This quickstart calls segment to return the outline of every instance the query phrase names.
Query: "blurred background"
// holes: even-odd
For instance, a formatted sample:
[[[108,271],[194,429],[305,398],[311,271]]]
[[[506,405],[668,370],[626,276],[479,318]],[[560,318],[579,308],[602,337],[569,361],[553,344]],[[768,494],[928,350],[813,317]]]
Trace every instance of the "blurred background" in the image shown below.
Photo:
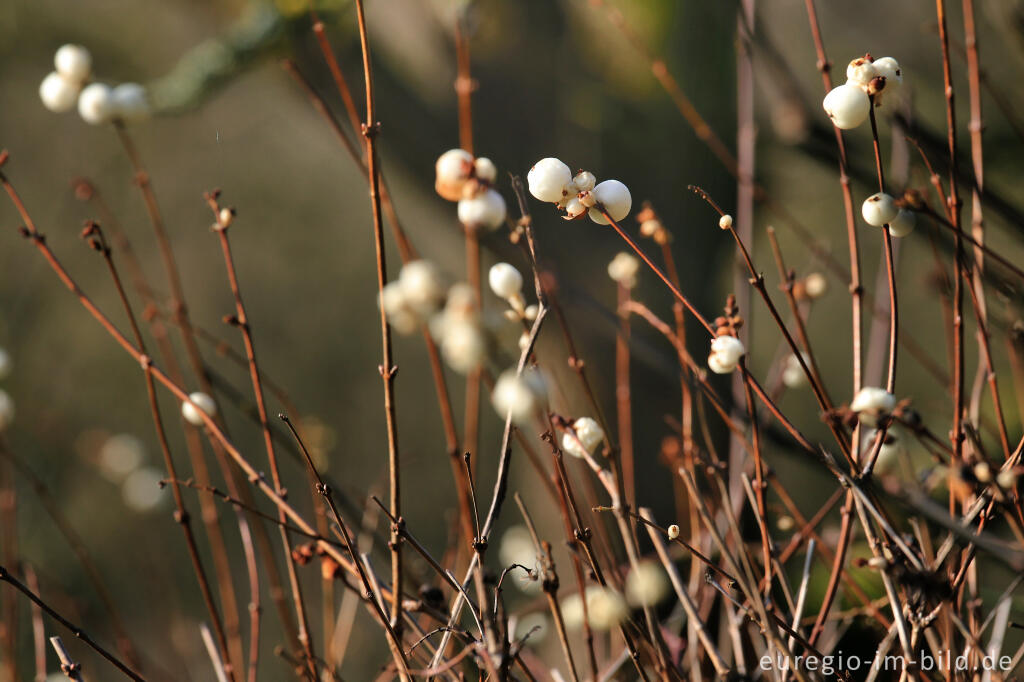
[[[342,121],[345,113],[317,45],[305,0],[266,2],[171,0],[9,0],[0,5],[0,144],[11,152],[7,172],[49,243],[88,295],[126,331],[127,322],[101,260],[78,238],[84,219],[107,219],[74,193],[76,179],[88,178],[109,206],[163,299],[168,286],[130,165],[111,126],[89,126],[76,113],[54,114],[42,108],[37,91],[59,45],[76,42],[91,49],[97,80],[147,84],[157,111],[153,119],[128,127],[154,187],[171,238],[193,322],[241,352],[237,331],[220,323],[234,308],[204,191],[221,187],[223,203],[238,209],[231,240],[262,369],[292,399],[323,473],[360,510],[369,492],[386,495],[386,443],[381,396],[372,227],[365,180],[281,61],[291,57]],[[434,160],[459,143],[455,89],[454,16],[465,11],[472,58],[475,147],[499,166],[498,188],[517,217],[508,174],[524,175],[536,160],[550,155],[630,186],[635,208],[624,224],[632,230],[642,201],[650,201],[671,233],[684,289],[709,319],[718,314],[737,280],[734,244],[717,226],[717,215],[686,188],[700,184],[729,212],[735,211],[736,181],[680,114],[637,45],[662,59],[701,115],[733,153],[736,147],[737,4],[657,0],[604,5],[580,0],[483,0],[467,5],[447,0],[372,0],[367,8],[376,79],[382,162],[398,214],[417,249],[454,282],[465,279],[463,237],[453,206],[433,192]],[[213,680],[196,625],[207,619],[167,492],[155,484],[164,475],[140,372],[15,232],[21,220],[7,201],[0,202],[0,340],[13,364],[3,387],[16,403],[16,417],[6,434],[10,449],[46,486],[45,498],[65,515],[114,592],[114,600],[150,668],[176,679]],[[822,87],[803,0],[757,2],[753,45],[757,182],[811,232],[820,249],[847,267],[846,235],[831,126],[821,110]],[[902,96],[881,114],[882,145],[895,195],[905,187],[928,192],[928,175],[905,134],[918,138],[943,175],[945,120],[940,54],[932,3],[819,3],[823,39],[841,82],[843,64],[867,52],[899,58],[905,77]],[[1021,127],[1024,3],[978,1],[985,92],[985,185],[994,199],[986,213],[989,244],[1021,264]],[[624,245],[613,232],[583,220],[566,224],[548,207],[532,201],[541,265],[556,277],[562,303],[605,413],[614,414],[615,287],[605,267]],[[404,515],[420,541],[443,554],[455,499],[423,339],[397,337],[397,406],[404,479]],[[678,367],[672,350],[658,334],[634,319],[631,346],[638,498],[662,520],[673,517],[672,485],[658,457],[678,411]],[[759,204],[754,214],[754,257],[780,307],[779,280],[763,230],[774,224],[789,266],[801,277],[820,271],[832,286],[814,305],[807,324],[827,383],[838,403],[851,396],[849,299],[845,283],[782,221]],[[40,591],[102,642],[114,641],[105,610],[29,480],[17,472],[17,556],[37,571]],[[932,250],[949,263],[949,236],[923,221],[899,246],[900,320],[927,362],[946,368],[943,299]],[[1020,438],[1022,404],[1015,393],[1007,349],[1020,344],[1020,291],[995,268],[989,299],[1010,439]],[[266,467],[258,428],[244,413],[251,402],[246,370],[203,345],[220,384],[238,387],[221,395],[233,439],[258,467]],[[937,434],[948,431],[949,400],[945,384],[904,351],[896,384]],[[362,77],[354,6],[343,0],[315,2],[361,112]],[[777,441],[769,443],[770,460],[809,517],[832,489],[830,478]],[[551,408],[566,417],[585,414],[558,332],[549,324],[539,350],[556,379]],[[782,339],[761,305],[754,303],[750,367],[768,386],[778,374]],[[387,658],[382,637],[360,613],[343,670],[348,679],[369,679]],[[848,135],[855,201],[875,191],[870,133],[865,126]],[[484,395],[479,458],[479,489],[491,490],[502,424]],[[813,438],[827,435],[807,389],[781,395],[783,409]],[[878,231],[861,224],[863,278],[870,291],[883,290]],[[866,316],[867,383],[882,383],[885,329]],[[484,267],[503,259],[525,269],[526,262],[503,230],[482,236]],[[521,456],[513,462],[513,483],[537,504],[541,526],[559,529]],[[642,271],[634,296],[669,321],[672,299],[651,273]],[[282,679],[289,664],[270,653],[283,635],[266,602],[264,679]],[[962,157],[968,159],[966,81],[960,42],[953,51]],[[287,455],[283,473],[297,506],[313,518],[301,461]],[[240,600],[246,593],[240,547],[230,508],[220,507]],[[33,663],[29,609],[18,601],[16,628],[25,680]],[[496,328],[501,347],[489,367],[496,375],[518,355],[516,325]],[[189,471],[173,399],[160,396],[182,472]],[[114,676],[85,646],[67,642],[96,680]],[[449,371],[448,381],[461,423],[464,379]],[[319,594],[316,565],[300,569],[310,594]],[[696,325],[689,348],[699,362],[707,349]],[[950,9],[952,37],[963,41],[959,6]],[[635,43],[608,17],[620,9]],[[390,275],[397,275],[397,253],[389,236]],[[500,301],[485,291],[483,308],[500,311]],[[190,509],[198,511],[198,492],[185,490]],[[384,568],[383,539],[377,538],[374,555]],[[970,345],[967,376],[974,374],[976,348]],[[287,409],[272,395],[270,414]]]

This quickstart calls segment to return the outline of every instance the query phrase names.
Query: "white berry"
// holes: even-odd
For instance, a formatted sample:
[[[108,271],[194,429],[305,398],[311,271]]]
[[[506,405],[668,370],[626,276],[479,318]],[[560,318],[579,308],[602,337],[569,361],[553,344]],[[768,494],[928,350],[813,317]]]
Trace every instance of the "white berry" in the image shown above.
[[[80,84],[89,78],[92,64],[92,60],[90,52],[82,46],[71,44],[65,44],[55,52],[54,62],[56,71],[73,82]]]
[[[84,88],[78,98],[78,111],[83,120],[92,125],[99,125],[110,121],[114,113],[112,90],[107,85],[100,83],[92,83]]]
[[[876,77],[880,75],[875,64],[862,57],[852,60],[847,67],[846,73],[848,81],[860,86],[866,86]]]
[[[634,607],[647,607],[656,605],[670,592],[670,586],[663,568],[655,561],[642,561],[627,574],[625,585],[625,596],[628,603]]]
[[[623,286],[630,289],[636,285],[636,279],[640,266],[640,262],[636,257],[629,253],[625,252],[619,252],[609,264],[607,269],[610,278]]]
[[[572,175],[568,166],[557,158],[547,157],[537,162],[530,170],[527,177],[530,194],[541,201],[555,203],[561,202],[565,193],[565,188],[572,180]]]
[[[786,359],[782,374],[782,380],[785,386],[791,389],[796,389],[804,387],[808,384],[808,379],[798,358],[795,354],[790,354]],[[806,353],[802,352],[804,362],[809,366],[809,358]]]
[[[188,423],[197,426],[204,425],[203,414],[209,417],[215,416],[217,412],[215,402],[208,394],[201,392],[194,392],[189,395],[190,402],[183,402],[181,410],[184,418]]]
[[[405,304],[418,313],[425,316],[436,311],[445,295],[445,288],[441,273],[435,264],[426,260],[417,260],[406,263],[400,271],[398,281]]]
[[[507,263],[498,263],[491,267],[488,277],[488,281],[491,289],[497,296],[506,300],[518,295],[522,289],[523,281],[523,277],[515,267]]]
[[[726,214],[720,217],[719,225],[720,229],[727,230],[733,227],[733,218],[730,214]]]
[[[463,187],[474,171],[474,157],[468,152],[461,149],[452,149],[443,153],[437,160],[435,164],[436,179],[435,188],[439,195],[450,201],[458,201],[462,196]]]
[[[587,208],[577,196],[572,196],[566,202],[564,208],[566,214],[564,217],[565,220],[572,220],[580,217],[587,212]]]
[[[862,215],[865,221],[870,225],[880,227],[893,221],[897,216],[899,210],[892,196],[879,192],[867,198],[862,205]]]
[[[848,83],[832,89],[825,97],[823,101],[823,107],[835,126],[841,129],[852,129],[862,124],[868,117],[870,110],[870,101],[868,95],[858,85]]]
[[[680,531],[680,527],[676,524],[671,524],[667,529],[667,536],[669,540],[675,540],[679,537]]]
[[[616,223],[626,217],[631,209],[632,201],[628,188],[621,182],[617,180],[606,180],[595,186],[591,193],[594,198],[603,205],[605,210]],[[610,224],[607,218],[595,207],[589,211],[589,216],[595,222],[602,225]]]
[[[709,367],[715,374],[727,374],[734,371],[745,352],[744,344],[736,337],[726,335],[716,337],[711,343],[711,352],[708,358]]]
[[[903,237],[912,232],[916,224],[916,213],[907,209],[899,209],[897,216],[889,223],[889,228],[890,232],[893,237]]]
[[[888,93],[897,89],[902,83],[903,78],[901,69],[897,60],[891,57],[884,57],[874,60],[873,65],[876,70],[878,75],[885,77],[886,81],[885,90]]]
[[[589,417],[580,417],[573,424],[573,433],[567,432],[563,434],[562,443],[562,448],[565,453],[578,458],[585,458],[587,454],[593,454],[604,439],[605,435],[600,425],[593,419]]]
[[[478,325],[469,321],[462,321],[446,325],[441,343],[441,351],[448,365],[454,370],[462,374],[467,374],[478,367],[483,362],[486,352],[486,342]]]
[[[804,280],[804,290],[808,298],[813,300],[821,297],[827,292],[828,286],[828,280],[823,274],[815,272],[808,275]]]
[[[855,396],[850,405],[850,410],[858,414],[861,423],[874,427],[882,416],[891,412],[895,407],[896,401],[894,395],[882,388],[874,387],[862,387]]]
[[[517,375],[516,369],[509,369],[501,374],[495,384],[492,394],[492,402],[499,415],[503,418],[510,416],[514,422],[522,423],[528,420],[534,412],[538,401],[544,392],[543,381],[533,372]]]
[[[40,84],[39,93],[41,101],[48,110],[58,113],[62,113],[70,110],[74,107],[80,92],[80,85],[57,72],[50,72]]]
[[[458,203],[458,218],[463,224],[473,227],[483,227],[493,230],[500,226],[505,220],[507,213],[506,203],[500,193],[494,190],[489,188],[474,197],[460,199]]]
[[[124,83],[114,87],[111,93],[113,108],[113,116],[126,121],[135,121],[145,119],[150,114],[150,109],[146,91],[144,87],[137,83]]]
[[[593,190],[596,184],[596,178],[593,173],[586,171],[582,171],[574,177],[572,181],[578,192],[583,192]]]
[[[497,177],[497,169],[495,165],[489,158],[483,157],[475,158],[474,165],[474,172],[477,179],[487,183],[494,183]]]

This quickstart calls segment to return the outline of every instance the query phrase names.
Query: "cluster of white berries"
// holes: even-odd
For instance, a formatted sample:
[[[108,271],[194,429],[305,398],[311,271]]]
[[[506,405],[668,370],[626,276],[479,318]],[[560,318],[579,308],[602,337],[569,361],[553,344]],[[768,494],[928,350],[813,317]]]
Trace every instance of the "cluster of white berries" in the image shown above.
[[[888,225],[890,233],[893,237],[904,237],[914,229],[916,222],[916,214],[911,210],[899,207],[893,197],[883,192],[878,192],[867,198],[862,205],[862,216],[868,224],[877,227]]]
[[[521,424],[527,422],[534,413],[540,403],[545,399],[547,391],[545,379],[537,369],[528,369],[519,374],[514,367],[503,372],[496,381],[492,393],[492,403],[500,416],[504,417],[511,416],[513,422]]]
[[[204,415],[212,419],[217,413],[216,403],[211,396],[203,392],[193,392],[188,397],[191,402],[183,402],[181,409],[182,415],[185,420],[194,426],[200,427],[204,425]]]
[[[522,275],[515,267],[510,264],[502,262],[492,266],[488,274],[488,283],[493,293],[504,300],[509,304],[509,308],[504,311],[505,318],[511,321],[527,324],[535,321],[539,312],[539,306],[535,304],[527,305],[522,292],[524,279]],[[520,350],[524,350],[529,342],[530,332],[524,329],[519,338],[519,344]]]
[[[856,394],[850,404],[850,410],[858,415],[860,422],[866,426],[877,427],[880,421],[894,410],[896,405],[895,396],[882,388],[876,387],[863,387]]]
[[[589,417],[582,417],[575,420],[571,430],[566,430],[562,437],[562,449],[565,453],[578,458],[585,459],[595,454],[598,447],[604,440],[605,433],[597,421]]]
[[[451,149],[442,154],[437,160],[435,166],[436,177],[435,188],[438,194],[445,199],[458,202],[458,219],[470,229],[482,228],[494,230],[504,223],[507,213],[507,209],[504,199],[493,187],[497,177],[497,170],[495,165],[490,159],[483,157],[476,158],[465,149]]]
[[[869,55],[850,61],[847,70],[847,82],[832,89],[823,99],[823,107],[835,126],[841,129],[852,129],[861,125],[869,116],[871,105],[880,106],[883,93],[894,93],[902,83],[902,74],[899,64],[895,59],[888,57],[873,60]]]
[[[143,119],[149,115],[150,107],[145,89],[137,83],[123,83],[113,87],[97,82],[90,83],[92,68],[92,57],[87,49],[79,45],[67,44],[58,49],[54,57],[55,70],[46,76],[40,86],[39,93],[44,106],[51,111],[59,113],[68,111],[77,105],[80,116],[89,124],[97,125],[116,120],[129,121]]]
[[[0,389],[0,432],[6,430],[14,418],[14,402],[10,395],[2,389]],[[4,349],[0,348],[0,380],[6,379],[10,373],[12,365],[9,354]]]
[[[729,335],[722,335],[714,338],[711,343],[711,349],[707,362],[711,371],[717,374],[728,374],[733,372],[746,351],[744,345],[737,337]]]
[[[607,269],[609,277],[614,281],[628,289],[636,287],[637,277],[640,267],[640,260],[628,252],[618,252],[609,264]]]
[[[595,175],[588,171],[580,171],[574,176],[567,165],[557,158],[549,157],[537,162],[528,173],[529,192],[540,201],[552,203],[565,212],[565,220],[571,220],[579,218],[586,214],[596,223],[602,225],[610,224],[597,206],[601,204],[614,221],[620,221],[628,215],[633,203],[628,188],[619,180],[606,180],[597,184]]]

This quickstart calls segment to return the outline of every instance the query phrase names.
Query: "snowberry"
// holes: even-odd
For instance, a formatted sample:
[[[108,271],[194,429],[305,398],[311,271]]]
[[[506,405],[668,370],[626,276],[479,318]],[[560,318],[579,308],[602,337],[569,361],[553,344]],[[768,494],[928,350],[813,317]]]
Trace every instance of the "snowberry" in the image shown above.
[[[893,57],[884,57],[876,60],[872,64],[876,71],[877,75],[885,77],[886,81],[885,92],[889,93],[897,89],[902,83],[902,72],[898,62]]]
[[[585,591],[590,623],[593,628],[600,630],[611,630],[628,617],[629,611],[627,604],[620,593],[610,587],[592,586]]]
[[[580,217],[587,212],[587,208],[577,196],[571,196],[566,202],[564,208],[566,215],[563,219],[572,220]]]
[[[540,375],[535,372],[525,372],[519,376],[514,368],[504,371],[495,383],[492,393],[492,402],[498,414],[504,418],[510,415],[513,421],[521,423],[527,421],[534,412],[539,399],[543,397],[544,391],[544,385]]]
[[[667,529],[667,536],[669,540],[675,540],[679,537],[680,531],[680,527],[676,524],[671,524]]]
[[[730,214],[726,214],[720,217],[719,225],[720,229],[727,230],[733,227],[733,218]]]
[[[496,166],[489,158],[479,157],[474,160],[474,174],[478,180],[488,183],[494,183],[497,177],[497,170]]]
[[[865,58],[861,57],[853,60],[849,63],[846,72],[848,82],[861,86],[866,86],[875,78],[880,75],[875,64]]]
[[[858,414],[861,423],[874,427],[882,416],[891,412],[895,407],[895,397],[884,389],[876,387],[862,387],[850,403],[850,410]]]
[[[630,288],[634,287],[636,283],[636,277],[639,270],[640,264],[639,260],[631,254],[626,252],[619,252],[609,264],[607,270],[610,278],[625,287]]]
[[[215,401],[208,394],[201,392],[193,392],[188,397],[191,402],[183,402],[181,410],[184,418],[188,423],[197,426],[202,426],[204,423],[202,414],[212,418],[217,412]]]
[[[482,333],[477,324],[467,321],[451,323],[446,327],[441,343],[442,354],[450,367],[457,372],[466,374],[479,367],[485,357],[486,351],[486,344]]]
[[[92,83],[84,88],[81,92],[78,99],[78,111],[83,120],[92,125],[99,125],[110,121],[114,113],[112,90],[107,85],[100,83]]]
[[[164,498],[166,492],[159,487],[163,476],[160,471],[151,467],[142,467],[132,472],[125,480],[121,489],[123,501],[128,508],[138,512],[149,512],[158,506]]]
[[[626,575],[625,592],[626,601],[633,607],[648,607],[656,605],[668,594],[670,587],[664,571],[660,564],[653,561],[642,561]]]
[[[606,180],[595,186],[591,193],[596,200],[602,204],[612,220],[619,221],[626,217],[631,209],[632,201],[628,188],[618,180]],[[607,218],[595,207],[589,211],[590,218],[596,223],[602,225],[610,224]]]
[[[0,348],[0,380],[7,378],[11,372],[12,364],[10,356],[6,350]]]
[[[461,198],[464,185],[473,173],[474,161],[473,155],[463,149],[452,149],[443,153],[437,160],[435,164],[436,179],[435,188],[438,194],[447,200],[456,201]]]
[[[1001,470],[998,475],[997,473],[996,482],[1003,490],[1009,491],[1015,488],[1018,476],[1016,471],[1012,469]]]
[[[893,237],[903,237],[912,232],[916,224],[916,214],[910,210],[900,208],[896,216],[889,224],[889,228],[890,232]]]
[[[149,104],[145,88],[137,83],[122,83],[113,88],[111,94],[113,110],[111,115],[126,121],[135,121],[145,119],[150,113]]]
[[[823,99],[823,107],[835,126],[841,129],[852,129],[862,124],[868,117],[870,110],[870,101],[868,95],[858,85],[848,83],[834,88]]]
[[[441,273],[435,264],[426,260],[415,260],[404,264],[399,274],[398,282],[405,304],[417,312],[425,316],[435,311],[439,306],[445,295],[445,290]]]
[[[505,220],[507,213],[506,203],[500,193],[494,190],[489,188],[474,197],[460,199],[458,203],[458,219],[464,224],[471,227],[484,227],[492,230],[498,228]]]
[[[528,321],[532,321],[536,319],[539,313],[539,306],[536,304],[530,304],[523,310],[523,315]]]
[[[808,298],[813,300],[821,297],[827,292],[828,286],[828,280],[822,273],[811,273],[803,280],[804,290]]]
[[[565,188],[572,180],[572,175],[568,166],[557,158],[547,157],[537,162],[528,173],[528,183],[530,194],[542,202],[559,203],[565,195]]]
[[[39,93],[41,101],[48,110],[58,113],[69,111],[74,107],[80,92],[80,85],[57,72],[50,72],[40,84]]]
[[[727,374],[734,371],[745,351],[744,345],[738,338],[726,335],[716,337],[711,343],[711,352],[708,358],[709,367],[715,374]]]
[[[15,411],[13,398],[6,392],[0,389],[0,431],[6,430],[13,420]]]
[[[491,290],[499,297],[508,300],[519,294],[522,288],[523,282],[523,277],[515,267],[507,263],[498,263],[491,267],[488,276],[488,280]]]
[[[401,334],[406,335],[414,333],[418,327],[420,320],[407,301],[403,286],[399,279],[386,284],[379,294],[378,304],[385,313],[389,325]]]
[[[862,205],[862,215],[865,221],[870,225],[880,227],[893,221],[897,216],[899,210],[895,203],[893,197],[885,193],[879,192],[867,198]]]
[[[74,83],[80,84],[89,78],[92,64],[92,60],[90,52],[82,46],[71,44],[67,44],[60,47],[55,53],[54,62],[56,71]]]
[[[502,536],[498,548],[498,555],[502,565],[507,567],[513,564],[518,564],[536,570],[538,562],[537,551],[529,531],[525,526],[516,525],[508,528]],[[541,591],[542,585],[540,580],[523,579],[514,582],[524,593],[535,594]]]
[[[578,192],[583,192],[593,190],[596,184],[596,178],[593,173],[586,171],[581,171],[574,177],[572,181]]]
[[[791,389],[796,389],[804,387],[808,384],[807,376],[803,369],[798,358],[795,354],[790,354],[786,359],[782,374],[782,380],[785,386]],[[809,359],[806,353],[802,353],[804,362],[809,364]]]
[[[140,439],[130,434],[116,434],[107,439],[100,448],[98,460],[102,473],[109,479],[115,482],[120,482],[129,474],[140,466],[145,459],[145,447]]]
[[[604,439],[605,435],[600,425],[593,419],[589,417],[580,417],[572,425],[573,433],[567,432],[563,434],[562,443],[562,448],[565,453],[580,458],[584,458],[589,454],[593,454]]]

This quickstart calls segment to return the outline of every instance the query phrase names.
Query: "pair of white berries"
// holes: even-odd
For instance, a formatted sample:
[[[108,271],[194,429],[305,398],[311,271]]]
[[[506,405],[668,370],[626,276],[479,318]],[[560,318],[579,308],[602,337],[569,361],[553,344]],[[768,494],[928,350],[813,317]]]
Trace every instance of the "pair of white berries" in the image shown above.
[[[633,203],[628,188],[619,180],[607,180],[597,184],[595,175],[588,171],[581,171],[574,176],[567,165],[557,158],[547,157],[537,162],[528,173],[528,184],[531,195],[543,202],[553,203],[566,212],[565,219],[570,220],[580,218],[586,213],[596,223],[602,225],[611,224],[597,206],[601,204],[615,222],[627,217]]]
[[[504,222],[507,215],[507,208],[503,197],[491,187],[497,178],[497,170],[495,165],[490,159],[483,157],[476,158],[464,149],[451,149],[442,154],[435,163],[435,188],[438,194],[449,201],[458,201],[458,219],[465,225],[471,228],[482,227],[491,230],[498,229]]]
[[[890,233],[893,237],[904,237],[914,229],[916,222],[916,215],[913,211],[898,207],[894,198],[886,193],[878,192],[867,198],[862,205],[862,216],[868,224],[877,227],[888,225]]]
[[[54,57],[55,71],[46,76],[40,86],[39,92],[42,102],[47,109],[59,113],[68,111],[77,105],[80,116],[88,123],[98,125],[114,120],[139,120],[149,115],[150,109],[145,89],[137,83],[124,83],[112,88],[105,84],[97,82],[86,84],[91,75],[92,63],[91,55],[87,49],[78,45],[67,44],[58,49]]]
[[[726,335],[713,338],[711,345],[711,350],[707,362],[711,371],[717,374],[728,374],[733,372],[746,351],[743,343],[737,337]]]
[[[850,62],[847,68],[847,83],[833,88],[824,98],[823,107],[835,126],[841,129],[853,129],[864,123],[869,116],[872,98],[876,106],[880,104],[882,92],[891,93],[897,90],[902,83],[902,72],[898,63],[894,58],[886,57],[874,60],[868,55]]]
[[[389,324],[401,334],[410,334],[415,332],[418,326],[438,310],[445,297],[445,289],[442,275],[434,263],[424,260],[415,260],[403,265],[398,278],[388,283],[381,292],[379,302],[388,318]]]

